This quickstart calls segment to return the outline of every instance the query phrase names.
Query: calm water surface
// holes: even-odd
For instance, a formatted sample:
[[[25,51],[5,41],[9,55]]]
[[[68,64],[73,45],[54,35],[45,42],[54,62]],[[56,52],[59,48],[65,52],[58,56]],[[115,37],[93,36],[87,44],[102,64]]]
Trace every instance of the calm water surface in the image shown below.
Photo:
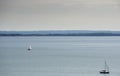
[[[104,68],[104,60],[106,60],[108,65],[109,65],[110,70],[110,74],[106,76],[120,76],[120,37],[111,37],[113,36],[107,37],[83,37],[79,36],[75,37],[70,36],[68,37],[53,37],[46,36],[42,37],[0,37],[0,76],[105,76],[105,75],[98,74],[100,73],[98,72]],[[33,49],[30,51],[27,50],[27,49],[29,45],[31,45]]]

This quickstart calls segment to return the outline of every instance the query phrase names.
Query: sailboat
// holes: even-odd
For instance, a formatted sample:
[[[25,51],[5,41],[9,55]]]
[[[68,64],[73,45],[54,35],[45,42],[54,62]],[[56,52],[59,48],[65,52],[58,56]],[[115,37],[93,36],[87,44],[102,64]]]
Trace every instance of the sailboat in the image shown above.
[[[32,50],[32,49],[31,45],[30,45],[27,50],[30,50],[28,51]]]
[[[102,70],[101,69],[100,74],[109,74],[110,72],[109,73],[109,68],[105,60],[105,65],[104,70]]]

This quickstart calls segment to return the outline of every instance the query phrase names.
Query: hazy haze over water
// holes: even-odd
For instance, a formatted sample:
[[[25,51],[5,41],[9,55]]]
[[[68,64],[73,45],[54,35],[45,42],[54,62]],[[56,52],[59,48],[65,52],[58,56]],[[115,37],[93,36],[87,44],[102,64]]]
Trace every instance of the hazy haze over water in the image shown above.
[[[0,30],[72,30],[70,29],[79,30],[120,30],[120,1],[118,0],[1,0],[0,3],[0,25]]]

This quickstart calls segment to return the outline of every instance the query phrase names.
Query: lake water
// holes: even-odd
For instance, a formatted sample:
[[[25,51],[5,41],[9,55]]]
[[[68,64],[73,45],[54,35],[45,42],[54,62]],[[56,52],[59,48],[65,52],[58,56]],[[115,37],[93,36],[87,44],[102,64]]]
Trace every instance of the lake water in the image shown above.
[[[76,37],[70,36],[64,36],[62,37],[58,36],[59,37],[54,36],[32,37],[34,36],[30,37],[0,37],[0,76],[120,76],[120,37],[115,37],[111,36],[105,37],[98,37],[92,36],[94,37],[86,36],[74,36]],[[104,60],[106,60],[108,65],[109,65],[110,70],[110,74],[108,75],[102,75],[98,72],[104,68]],[[31,45],[33,49],[30,51],[27,50],[27,49],[29,45]]]

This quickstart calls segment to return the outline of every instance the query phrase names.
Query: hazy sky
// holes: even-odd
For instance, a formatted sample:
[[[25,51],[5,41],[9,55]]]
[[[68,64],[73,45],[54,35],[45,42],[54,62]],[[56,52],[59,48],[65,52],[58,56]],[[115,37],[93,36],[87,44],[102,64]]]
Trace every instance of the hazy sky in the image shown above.
[[[0,0],[0,30],[120,30],[120,0]]]

